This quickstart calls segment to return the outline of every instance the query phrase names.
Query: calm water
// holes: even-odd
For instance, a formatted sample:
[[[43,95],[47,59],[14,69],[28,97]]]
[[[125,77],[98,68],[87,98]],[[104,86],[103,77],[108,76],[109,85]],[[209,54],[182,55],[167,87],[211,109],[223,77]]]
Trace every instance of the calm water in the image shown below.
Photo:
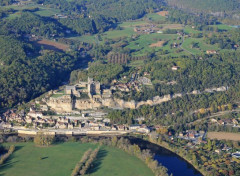
[[[139,145],[141,149],[148,149],[152,152],[155,153],[155,159],[164,166],[168,169],[168,173],[171,174],[172,172],[173,176],[202,176],[202,174],[200,173],[191,165],[186,161],[174,153],[166,149],[155,144],[153,144],[147,141],[137,138],[131,138],[133,137],[129,138],[131,142]]]
[[[170,155],[165,156],[160,154],[156,155],[155,154],[155,159],[160,163],[167,168],[168,168],[168,172],[169,174],[172,173],[173,175],[174,176],[203,176],[197,171],[189,164],[184,160],[180,158],[177,156],[168,156]]]

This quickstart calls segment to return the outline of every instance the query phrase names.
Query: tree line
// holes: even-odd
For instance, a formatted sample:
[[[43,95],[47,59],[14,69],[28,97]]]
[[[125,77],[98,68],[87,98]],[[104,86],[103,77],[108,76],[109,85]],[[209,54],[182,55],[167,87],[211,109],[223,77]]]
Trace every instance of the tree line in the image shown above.
[[[94,150],[90,149],[85,152],[81,159],[77,164],[74,169],[71,175],[72,176],[85,175],[92,165],[92,164],[96,158],[98,153],[100,149],[98,148],[97,148]]]
[[[147,59],[149,57],[145,56],[131,56],[127,54],[121,53],[111,53],[113,54],[109,54],[107,57],[108,63],[119,64],[126,64],[130,62],[130,61],[143,60]]]
[[[85,143],[92,142],[96,142],[100,144],[101,145],[103,145],[115,147],[120,149],[127,153],[136,157],[143,161],[152,171],[155,175],[156,176],[168,176],[167,169],[167,168],[163,166],[155,160],[154,159],[154,154],[151,153],[150,150],[146,149],[147,150],[141,150],[139,146],[135,144],[131,144],[129,140],[123,137],[119,138],[115,136],[110,139],[108,138],[101,138],[97,139],[85,137],[86,138],[80,138],[81,142]]]

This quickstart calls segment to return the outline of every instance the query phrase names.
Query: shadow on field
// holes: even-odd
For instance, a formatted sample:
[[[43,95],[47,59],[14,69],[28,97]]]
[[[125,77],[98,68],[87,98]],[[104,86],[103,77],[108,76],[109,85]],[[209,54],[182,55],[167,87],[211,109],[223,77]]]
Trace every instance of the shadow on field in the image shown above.
[[[98,152],[96,160],[94,161],[90,169],[87,173],[87,174],[91,174],[97,171],[100,167],[102,163],[102,161],[107,154],[108,152],[106,150],[102,149]]]
[[[13,163],[12,159],[14,158],[14,155],[13,157],[14,153],[22,148],[22,146],[15,146],[15,150],[14,150],[13,154],[10,155],[10,157],[3,163],[5,164],[0,165],[0,172],[2,172],[12,167],[15,163],[20,162],[18,161],[14,161]],[[4,176],[4,173],[0,173],[0,176]]]

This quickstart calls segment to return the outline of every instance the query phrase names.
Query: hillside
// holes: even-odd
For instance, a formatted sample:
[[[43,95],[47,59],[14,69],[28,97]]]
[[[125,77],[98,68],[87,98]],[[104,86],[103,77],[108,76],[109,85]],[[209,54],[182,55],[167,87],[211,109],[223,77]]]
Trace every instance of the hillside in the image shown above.
[[[171,6],[175,6],[182,9],[189,9],[193,11],[204,12],[229,12],[236,11],[240,9],[240,0],[200,0],[202,1],[196,0],[167,0],[167,1]]]

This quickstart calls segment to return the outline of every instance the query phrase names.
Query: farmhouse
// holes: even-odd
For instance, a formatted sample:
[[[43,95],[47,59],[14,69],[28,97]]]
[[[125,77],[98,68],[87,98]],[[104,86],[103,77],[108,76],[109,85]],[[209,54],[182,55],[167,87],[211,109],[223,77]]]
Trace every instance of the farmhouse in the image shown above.
[[[36,118],[38,117],[42,117],[43,116],[42,112],[30,111],[28,114],[28,116]]]
[[[172,69],[174,71],[178,70],[180,68],[177,66],[173,66]]]
[[[206,54],[217,54],[216,50],[208,50],[207,49]]]

